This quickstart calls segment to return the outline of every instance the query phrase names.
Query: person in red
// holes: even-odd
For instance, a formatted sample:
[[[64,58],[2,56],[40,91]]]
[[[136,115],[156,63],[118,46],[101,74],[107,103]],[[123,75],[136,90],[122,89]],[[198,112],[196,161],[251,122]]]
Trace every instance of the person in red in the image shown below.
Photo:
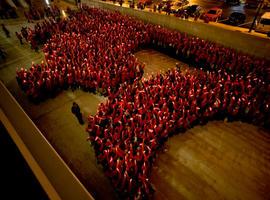
[[[120,158],[124,158],[125,153],[119,146],[118,144],[115,148],[115,152],[118,157]]]

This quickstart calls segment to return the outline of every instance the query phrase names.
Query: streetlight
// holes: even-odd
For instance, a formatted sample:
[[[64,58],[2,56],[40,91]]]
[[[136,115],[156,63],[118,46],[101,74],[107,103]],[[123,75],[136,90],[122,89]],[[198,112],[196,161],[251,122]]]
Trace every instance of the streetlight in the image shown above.
[[[249,34],[251,32],[254,26],[258,16],[263,5],[264,1],[265,0],[261,0],[258,6],[256,14],[255,13],[254,19],[251,26],[249,30]]]
[[[49,8],[50,4],[49,0],[45,0],[46,5],[47,5]]]

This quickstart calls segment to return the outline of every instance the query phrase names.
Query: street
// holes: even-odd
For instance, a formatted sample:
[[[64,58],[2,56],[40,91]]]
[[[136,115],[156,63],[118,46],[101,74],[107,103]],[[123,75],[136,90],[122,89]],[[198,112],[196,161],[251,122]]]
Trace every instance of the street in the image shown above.
[[[189,0],[189,5],[198,5],[202,7],[205,11],[214,7],[218,7],[222,9],[223,11],[222,17],[219,20],[220,23],[226,23],[226,18],[227,20],[230,15],[230,14],[234,12],[238,12],[242,13],[246,15],[246,20],[244,24],[240,24],[239,26],[242,27],[249,28],[253,20],[257,10],[256,8],[249,8],[245,7],[245,2],[243,1],[241,1],[240,5],[232,6],[226,4],[225,0],[220,1],[214,0]],[[260,17],[264,12],[269,11],[270,11],[269,7],[268,9],[261,9],[259,16]],[[156,4],[160,2],[160,0],[154,0],[153,2]]]
[[[251,24],[253,20],[256,13],[257,9],[253,8],[247,8],[245,7],[245,3],[243,2],[242,1],[240,5],[232,6],[230,6],[223,1],[207,0],[190,0],[190,5],[194,5],[195,4],[200,5],[203,9],[207,10],[213,7],[218,7],[222,8],[223,12],[222,17],[219,21],[222,23],[223,22],[229,17],[231,13],[235,12],[239,12],[245,14],[246,16],[246,20],[244,24],[239,26],[244,27],[249,27]],[[260,13],[259,17],[260,16],[269,9],[261,9]]]

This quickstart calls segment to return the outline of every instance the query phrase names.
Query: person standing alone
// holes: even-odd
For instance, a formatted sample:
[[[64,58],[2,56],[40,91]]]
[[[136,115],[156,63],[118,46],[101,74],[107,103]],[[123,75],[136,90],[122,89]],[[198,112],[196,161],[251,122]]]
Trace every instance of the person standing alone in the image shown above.
[[[20,42],[21,45],[23,45],[23,41],[22,40],[23,38],[21,34],[17,32],[15,32],[15,33],[17,37]]]
[[[82,118],[82,113],[81,113],[79,105],[77,103],[73,102],[73,105],[71,109],[72,112],[76,117],[81,125],[85,124],[84,123],[83,119]]]
[[[4,32],[7,38],[8,37],[9,39],[10,35],[10,32],[9,31],[4,24],[0,24],[2,25],[2,29]]]

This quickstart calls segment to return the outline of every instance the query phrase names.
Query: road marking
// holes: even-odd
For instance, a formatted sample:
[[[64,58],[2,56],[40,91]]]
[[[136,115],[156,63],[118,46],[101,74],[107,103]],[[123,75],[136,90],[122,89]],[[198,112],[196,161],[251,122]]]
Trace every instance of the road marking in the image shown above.
[[[238,25],[238,27],[250,24],[253,22],[251,21],[249,22],[248,22]]]
[[[219,23],[225,21],[226,21],[230,18],[226,18],[222,20],[218,20],[217,22]]]

